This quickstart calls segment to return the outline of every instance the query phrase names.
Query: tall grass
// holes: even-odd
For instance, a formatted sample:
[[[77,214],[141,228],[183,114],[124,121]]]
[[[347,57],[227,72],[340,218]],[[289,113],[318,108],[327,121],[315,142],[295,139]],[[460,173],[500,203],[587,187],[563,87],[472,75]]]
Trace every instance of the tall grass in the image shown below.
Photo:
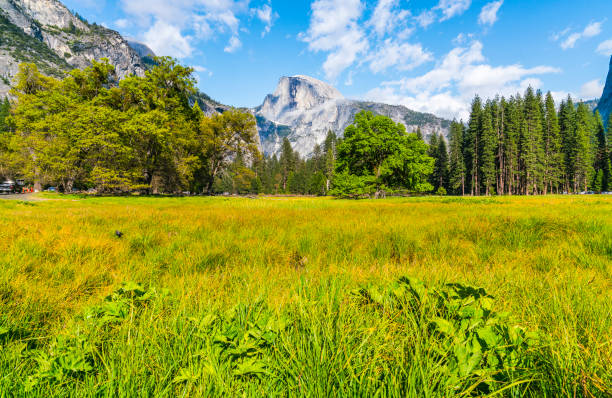
[[[466,377],[453,384],[442,370],[453,354],[453,346],[440,352],[445,340],[430,329],[438,311],[433,304],[394,307],[390,310],[359,302],[352,292],[360,288],[389,289],[402,275],[417,278],[433,289],[450,282],[481,287],[495,298],[495,311],[510,313],[509,323],[542,336],[537,344],[521,354],[525,361],[497,386],[501,396],[611,396],[612,385],[612,199],[601,197],[476,198],[416,198],[373,201],[285,198],[84,198],[53,196],[29,204],[0,200],[0,396],[403,396],[426,397],[479,395],[478,378]],[[123,282],[141,282],[140,288],[119,290]],[[116,229],[124,233],[123,239],[115,236]]]

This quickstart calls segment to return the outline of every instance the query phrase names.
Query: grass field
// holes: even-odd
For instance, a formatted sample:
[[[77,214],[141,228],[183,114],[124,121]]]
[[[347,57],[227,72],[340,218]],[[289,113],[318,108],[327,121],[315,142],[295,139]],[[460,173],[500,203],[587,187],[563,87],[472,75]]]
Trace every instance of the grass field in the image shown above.
[[[84,198],[51,196],[35,202],[0,201],[0,396],[385,396],[442,397],[479,395],[557,397],[612,397],[612,198],[602,196],[498,198],[416,198],[363,201],[293,198]]]

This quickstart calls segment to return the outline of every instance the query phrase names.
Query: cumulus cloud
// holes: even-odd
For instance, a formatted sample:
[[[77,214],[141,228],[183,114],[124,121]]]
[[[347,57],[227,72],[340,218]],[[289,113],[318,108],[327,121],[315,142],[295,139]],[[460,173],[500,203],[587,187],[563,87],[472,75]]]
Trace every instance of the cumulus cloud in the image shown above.
[[[307,31],[298,35],[299,39],[307,43],[310,51],[328,53],[323,67],[327,79],[334,80],[349,67],[368,65],[370,70],[375,73],[383,72],[392,67],[398,70],[410,70],[432,59],[432,55],[418,43],[412,43],[408,41],[414,29],[410,24],[410,11],[401,7],[399,0],[378,0],[370,15],[366,14],[365,2],[361,0],[317,0],[311,4],[312,13],[309,27]],[[345,82],[346,86],[352,84],[354,70],[351,70]]]
[[[431,9],[422,12],[414,18],[417,24],[423,28],[425,28],[437,21],[443,22],[461,14],[468,10],[471,5],[471,0],[440,0],[438,4]]]
[[[370,56],[370,69],[375,73],[381,72],[392,66],[397,66],[397,70],[407,71],[415,68],[433,59],[433,55],[429,52],[423,49],[420,44],[400,43],[396,42],[388,38],[380,48]]]
[[[450,118],[466,118],[469,113],[469,103],[473,96],[477,94],[485,98],[489,98],[499,94],[508,96],[523,91],[529,86],[539,88],[543,83],[535,77],[541,75],[561,72],[557,68],[546,66],[538,66],[531,68],[527,68],[519,64],[500,66],[494,66],[487,64],[483,52],[483,46],[481,42],[475,41],[468,47],[456,47],[449,52],[436,67],[424,74],[419,76],[386,82],[382,86],[367,93],[366,97],[371,100],[401,104],[415,110],[434,113],[438,115]]]
[[[157,54],[163,54],[178,58],[183,58],[188,57],[193,53],[193,48],[190,44],[190,36],[183,36],[177,27],[160,20],[157,20],[153,26],[149,30],[144,33],[144,42]]]
[[[553,40],[557,41],[561,40],[560,45],[563,50],[574,48],[578,40],[594,37],[600,34],[602,30],[602,22],[592,22],[584,28],[583,32],[575,32],[570,34],[571,29],[565,29],[564,31],[557,34],[553,36]]]
[[[500,8],[503,4],[504,0],[500,0],[498,1],[494,1],[485,5],[482,9],[479,18],[479,23],[482,25],[487,25],[491,26],[494,25],[498,18],[497,14]]]
[[[432,24],[436,21],[436,14],[435,12],[430,10],[426,10],[419,14],[416,18],[417,23],[423,28],[425,28]]]
[[[399,10],[395,9],[399,6],[399,0],[379,0],[377,5],[368,24],[372,27],[374,32],[380,37],[384,36],[384,35],[393,31],[397,25],[402,23],[410,14],[410,10]]]
[[[435,8],[441,11],[443,15],[440,20],[444,21],[454,17],[462,14],[469,9],[471,4],[471,0],[440,0],[439,5]]]
[[[228,44],[227,45],[224,49],[225,52],[229,53],[233,53],[239,49],[242,45],[242,43],[238,37],[234,36],[232,37],[231,37]]]
[[[609,56],[612,55],[612,39],[601,42],[597,48],[597,52],[605,56]]]
[[[142,36],[143,41],[162,55],[169,55],[181,58],[192,56],[193,47],[198,41],[207,40],[220,36],[228,37],[228,43],[224,49],[230,53],[241,47],[240,35],[241,29],[240,17],[251,13],[249,6],[250,0],[149,0],[145,2],[140,0],[120,0],[121,6],[125,13],[130,16],[135,23],[144,28],[148,28]],[[277,15],[269,5],[265,5],[254,11],[255,15],[266,24],[264,31],[269,32]],[[154,28],[161,28],[160,34],[156,35]]]
[[[312,15],[308,32],[299,35],[300,39],[307,43],[310,51],[317,52],[321,51],[329,53],[323,66],[326,76],[330,79],[335,79],[340,73],[357,61],[357,56],[368,50],[368,42],[364,31],[357,22],[362,15],[364,7],[360,0],[317,0],[311,4]]]
[[[267,3],[260,8],[257,8],[253,10],[256,16],[259,20],[265,24],[264,30],[261,35],[263,37],[270,32],[275,20],[279,17],[278,13],[274,12],[271,7]]]
[[[596,79],[591,81],[587,82],[581,86],[581,90],[579,96],[582,99],[587,99],[600,98],[603,92],[604,86],[599,80]]]

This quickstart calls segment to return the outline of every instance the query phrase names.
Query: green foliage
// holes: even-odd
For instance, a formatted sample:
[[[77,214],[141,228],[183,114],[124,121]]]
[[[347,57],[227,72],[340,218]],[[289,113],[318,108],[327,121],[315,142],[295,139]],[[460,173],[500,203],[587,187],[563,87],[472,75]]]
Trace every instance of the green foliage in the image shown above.
[[[252,159],[259,156],[255,143],[255,124],[252,115],[234,110],[209,118],[203,115],[199,108],[190,106],[190,101],[195,92],[192,69],[181,66],[169,58],[157,58],[155,67],[147,71],[145,77],[130,76],[124,79],[116,86],[111,85],[115,69],[107,61],[95,62],[84,70],[74,70],[62,81],[43,76],[34,64],[21,64],[12,93],[17,97],[11,121],[15,127],[6,145],[13,159],[11,174],[24,177],[35,184],[59,185],[64,192],[71,192],[75,187],[80,189],[95,188],[98,193],[114,194],[138,191],[149,193],[176,193],[185,190],[200,190],[207,186],[209,193],[217,175],[228,172],[232,159],[243,156]],[[250,185],[250,180],[240,186]]]
[[[385,189],[404,189],[417,192],[431,190],[431,186],[427,182],[427,176],[432,173],[435,160],[426,155],[427,146],[414,134],[407,134],[403,125],[394,123],[390,118],[382,116],[375,116],[370,112],[360,112],[355,117],[355,122],[345,129],[344,138],[338,148],[338,155],[336,169],[338,174],[344,173],[343,181],[335,186],[337,191],[341,186],[350,189],[352,197],[356,191],[374,191],[377,196],[381,195]],[[349,178],[345,175],[351,175],[360,178]],[[356,184],[355,189],[350,188],[352,184]]]
[[[24,354],[29,357],[36,363],[36,367],[32,375],[28,376],[25,386],[26,390],[30,391],[42,383],[62,385],[81,380],[89,374],[100,369],[103,365],[100,360],[101,352],[100,339],[105,328],[112,327],[117,327],[130,318],[138,316],[146,304],[153,300],[164,297],[168,294],[166,290],[159,293],[153,289],[145,289],[140,283],[128,282],[123,284],[107,298],[103,304],[91,307],[85,310],[80,323],[71,331],[54,337],[46,349],[36,349],[28,351]]]
[[[505,391],[518,383],[529,383],[531,361],[530,351],[537,347],[540,340],[538,334],[528,332],[522,327],[514,324],[508,314],[495,312],[494,307],[494,300],[484,289],[458,284],[447,284],[437,288],[431,288],[416,279],[403,277],[388,289],[364,288],[355,293],[363,302],[377,306],[386,315],[392,317],[400,310],[407,310],[420,315],[418,319],[427,325],[427,333],[431,336],[430,344],[434,344],[433,350],[439,357],[439,365],[444,389],[470,395],[479,395]]]
[[[469,122],[464,134],[460,133],[461,126],[452,123],[450,141],[450,188],[456,193],[477,195],[508,194],[521,194],[526,195],[568,192],[577,193],[596,185],[598,172],[602,169],[601,188],[607,190],[610,173],[607,160],[611,155],[601,118],[593,115],[588,106],[581,102],[576,108],[571,98],[561,102],[558,112],[551,94],[543,96],[541,92],[528,88],[523,97],[499,98],[487,102],[484,107],[479,97],[474,97]]]

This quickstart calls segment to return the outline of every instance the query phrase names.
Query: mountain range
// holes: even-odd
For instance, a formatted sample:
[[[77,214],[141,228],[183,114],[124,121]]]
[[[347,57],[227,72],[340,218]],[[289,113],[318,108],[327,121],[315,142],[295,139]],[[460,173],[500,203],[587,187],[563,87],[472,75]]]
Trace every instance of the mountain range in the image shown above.
[[[605,124],[609,121],[610,115],[612,112],[612,56],[610,60],[609,71],[607,77],[606,82],[601,99],[598,101],[597,110],[601,115]],[[609,130],[612,126],[608,125]]]
[[[155,53],[144,44],[132,39],[122,37],[118,32],[87,21],[69,10],[59,0],[0,0],[0,99],[8,94],[11,82],[18,70],[18,65],[23,62],[34,62],[44,74],[60,78],[70,69],[87,67],[95,59],[107,58],[115,67],[119,79],[131,74],[141,76],[153,65]],[[447,135],[451,122],[431,114],[413,111],[403,106],[346,99],[336,88],[309,76],[299,75],[281,78],[275,91],[265,97],[262,105],[248,110],[256,116],[262,151],[269,155],[278,154],[285,136],[302,156],[309,156],[316,144],[321,144],[330,130],[341,136],[358,111],[366,110],[392,118],[395,122],[404,124],[408,132],[420,128],[425,137],[437,132]],[[231,107],[215,101],[202,92],[194,98],[207,115],[222,112]],[[598,105],[598,109],[606,118],[612,108],[612,60],[611,69],[603,96]]]

